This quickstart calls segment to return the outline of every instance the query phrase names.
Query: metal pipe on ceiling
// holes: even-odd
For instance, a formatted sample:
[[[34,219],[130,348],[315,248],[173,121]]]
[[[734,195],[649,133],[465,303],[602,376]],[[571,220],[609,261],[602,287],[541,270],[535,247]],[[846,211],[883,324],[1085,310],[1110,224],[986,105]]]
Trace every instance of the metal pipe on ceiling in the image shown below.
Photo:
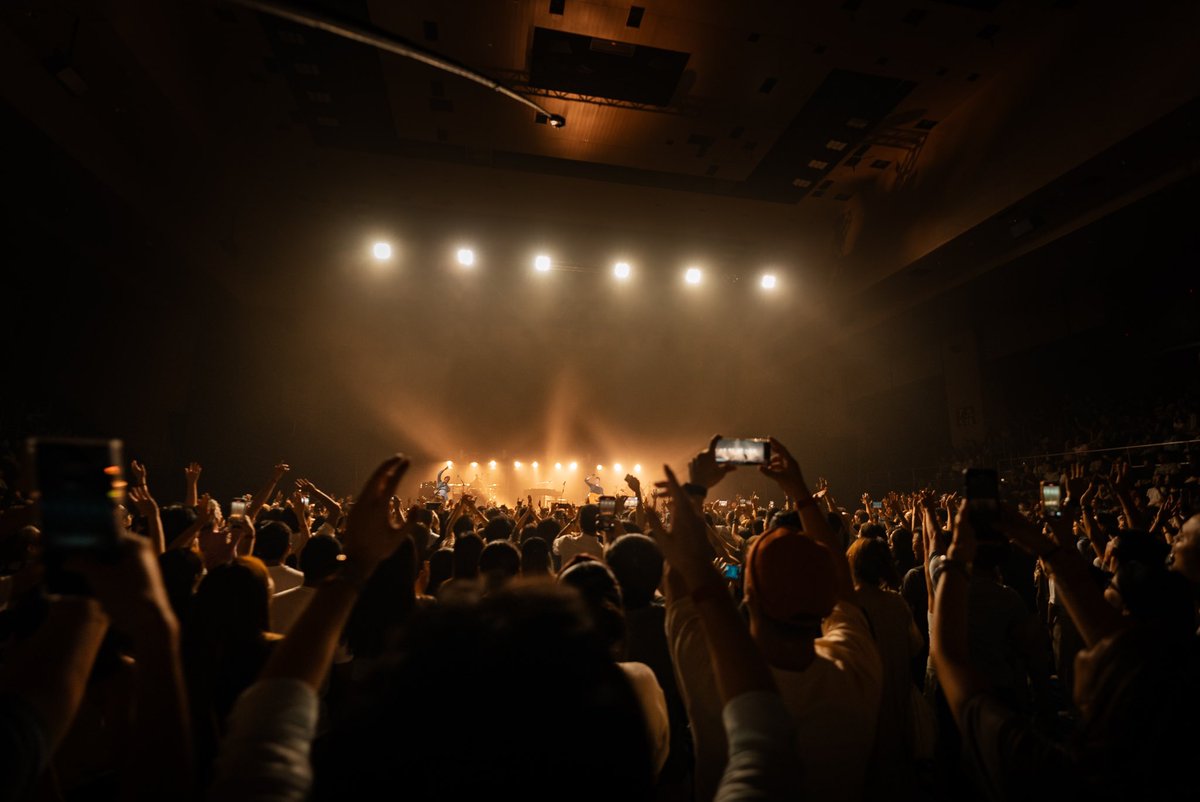
[[[306,10],[299,10],[271,0],[229,0],[235,4],[315,29],[320,30],[388,52],[426,64],[435,68],[477,83],[526,106],[547,117],[550,125],[556,128],[564,128],[566,121],[562,115],[552,113],[537,103],[494,80],[465,66],[423,49],[398,37],[367,27],[337,20]]]

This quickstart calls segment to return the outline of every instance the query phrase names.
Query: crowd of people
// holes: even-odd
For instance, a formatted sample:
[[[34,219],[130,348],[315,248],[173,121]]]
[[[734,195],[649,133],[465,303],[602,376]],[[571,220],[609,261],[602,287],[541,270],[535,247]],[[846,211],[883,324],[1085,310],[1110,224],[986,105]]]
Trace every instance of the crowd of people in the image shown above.
[[[841,504],[824,478],[809,483],[799,461],[776,439],[761,471],[777,486],[776,500],[721,498],[720,483],[736,467],[716,461],[715,438],[678,476],[668,467],[653,488],[628,475],[631,507],[492,505],[470,497],[417,499],[407,508],[395,493],[410,464],[402,455],[384,460],[356,497],[333,495],[279,463],[264,485],[226,509],[202,492],[202,466],[186,466],[181,502],[159,501],[167,481],[132,462],[122,508],[120,552],[104,560],[80,557],[62,566],[82,578],[82,593],[48,593],[35,499],[6,483],[0,533],[5,578],[0,583],[0,799],[191,798],[277,800],[320,798],[548,798],[696,800],[1178,799],[1198,793],[1187,766],[1200,743],[1197,626],[1200,591],[1200,473],[1186,448],[1166,464],[1076,453],[1003,477],[999,502],[966,497],[961,484],[900,490]],[[1044,504],[1039,488],[1058,484],[1060,504]]]

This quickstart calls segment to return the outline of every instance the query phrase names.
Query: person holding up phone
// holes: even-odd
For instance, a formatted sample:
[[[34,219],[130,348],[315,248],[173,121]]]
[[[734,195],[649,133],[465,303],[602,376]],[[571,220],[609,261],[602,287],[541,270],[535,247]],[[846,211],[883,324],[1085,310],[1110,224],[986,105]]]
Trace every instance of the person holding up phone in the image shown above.
[[[882,689],[882,666],[866,619],[857,604],[846,558],[804,480],[797,462],[777,439],[750,439],[717,457],[722,438],[716,437],[689,463],[688,480],[681,489],[698,509],[705,493],[736,468],[734,457],[756,464],[796,503],[797,526],[777,526],[754,541],[743,564],[744,597],[754,643],[768,664],[786,708],[799,726],[795,742],[796,756],[805,767],[800,799],[859,800],[872,744]],[[671,649],[684,688],[696,751],[696,796],[704,800],[714,794],[727,758],[718,700],[712,692],[712,670],[696,610],[698,589],[668,581],[667,628]]]

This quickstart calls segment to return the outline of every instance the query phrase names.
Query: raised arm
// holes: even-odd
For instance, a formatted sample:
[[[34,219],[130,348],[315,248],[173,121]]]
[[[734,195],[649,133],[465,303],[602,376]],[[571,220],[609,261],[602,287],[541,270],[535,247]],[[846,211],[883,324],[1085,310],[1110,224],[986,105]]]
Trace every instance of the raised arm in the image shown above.
[[[724,707],[724,720],[730,755],[715,798],[720,801],[794,798],[798,790],[800,774],[794,752],[794,724],[785,712],[769,668],[713,564],[706,539],[704,519],[669,467],[664,466],[673,512],[672,526],[666,530],[656,512],[647,511],[652,533],[662,549],[672,578],[681,577],[686,585],[701,622],[719,694]]]
[[[307,479],[299,479],[296,486],[310,496],[310,502],[315,501],[322,505],[328,513],[327,522],[335,528],[342,514],[341,506],[333,497],[328,495]]]
[[[962,726],[961,712],[966,701],[988,688],[986,682],[971,666],[968,642],[968,611],[967,598],[972,565],[976,549],[975,536],[969,524],[964,501],[954,522],[953,539],[947,555],[935,558],[931,564],[931,579],[934,595],[930,653],[937,673],[938,680],[955,720]]]
[[[193,792],[191,732],[179,642],[179,627],[166,596],[155,553],[145,538],[125,538],[120,558],[113,563],[92,561],[75,566],[85,577],[111,619],[113,628],[130,638],[136,667],[134,742],[129,747],[130,764],[124,767],[121,777],[129,798],[188,798]]]
[[[277,463],[274,468],[271,480],[257,491],[251,499],[245,511],[246,516],[252,521],[256,520],[258,514],[267,502],[278,483],[291,468],[287,463]]]
[[[351,511],[343,541],[346,561],[332,579],[319,587],[313,600],[302,612],[285,637],[276,647],[264,668],[261,679],[293,679],[304,683],[315,692],[319,689],[332,662],[341,632],[363,587],[380,562],[393,553],[407,533],[406,528],[396,524],[389,511],[389,500],[409,465],[407,458],[397,454],[380,465],[367,483]]]
[[[128,489],[127,497],[139,514],[147,520],[147,533],[157,555],[165,551],[165,537],[161,519],[159,506],[148,489],[146,478],[146,471],[143,465],[136,460],[131,462],[131,482]]]
[[[198,483],[202,468],[198,462],[192,461],[185,469],[185,481],[186,479],[184,505],[195,509],[199,504]]]
[[[63,598],[50,601],[46,620],[28,639],[10,646],[4,666],[0,671],[0,695],[20,700],[23,706],[32,710],[41,731],[38,741],[46,747],[40,756],[42,766],[19,766],[22,782],[13,776],[6,777],[0,786],[11,791],[28,782],[27,792],[69,729],[82,701],[95,659],[108,628],[108,618],[94,600],[79,598]],[[25,798],[28,793],[22,793],[11,798]]]
[[[798,464],[782,443],[771,437],[771,461],[760,468],[763,473],[776,481],[785,494],[796,500],[796,510],[800,518],[804,534],[826,546],[832,555],[836,574],[837,598],[841,601],[854,602],[855,596],[849,565],[844,551],[836,536],[830,528],[827,519],[808,489]]]
[[[1004,534],[1017,545],[1040,559],[1055,581],[1056,592],[1086,644],[1092,646],[1117,631],[1124,623],[1119,612],[1105,601],[1101,592],[1092,580],[1087,563],[1074,546],[1071,519],[1067,517],[1054,519],[1051,523],[1054,539],[1045,536],[1038,526],[1007,506],[1002,506],[1000,525]]]

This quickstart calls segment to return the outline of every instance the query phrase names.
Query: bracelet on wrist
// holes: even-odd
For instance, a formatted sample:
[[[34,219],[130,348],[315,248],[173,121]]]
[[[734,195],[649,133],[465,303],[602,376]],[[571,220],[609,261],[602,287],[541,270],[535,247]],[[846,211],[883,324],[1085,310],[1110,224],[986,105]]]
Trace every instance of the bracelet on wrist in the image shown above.
[[[933,588],[936,589],[940,578],[948,572],[958,572],[964,577],[969,579],[971,572],[970,566],[962,560],[955,559],[945,556],[940,556],[930,562],[930,575]]]

